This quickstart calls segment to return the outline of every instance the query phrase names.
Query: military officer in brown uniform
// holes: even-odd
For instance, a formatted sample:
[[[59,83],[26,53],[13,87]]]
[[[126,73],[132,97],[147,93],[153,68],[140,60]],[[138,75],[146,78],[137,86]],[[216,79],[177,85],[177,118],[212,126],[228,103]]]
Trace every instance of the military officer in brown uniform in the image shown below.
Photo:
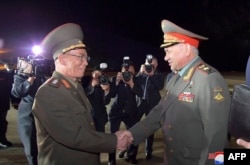
[[[51,78],[42,85],[38,90],[36,94],[32,110],[34,115],[37,132],[38,156],[38,165],[81,165],[85,164],[98,165],[100,164],[99,152],[113,152],[117,147],[122,146],[115,134],[107,134],[96,131],[91,114],[91,106],[81,86],[77,81],[83,76],[87,65],[89,57],[88,57],[85,44],[82,42],[83,36],[82,31],[79,25],[71,23],[67,23],[56,28],[45,37],[41,45],[44,51],[43,55],[48,58],[53,58],[55,62],[55,70]]]
[[[150,114],[142,121],[138,123],[128,131],[126,131],[122,134],[133,139],[135,144],[138,144],[158,129],[161,128],[164,136],[165,149],[164,160],[164,165],[213,165],[217,161],[222,162],[221,157],[223,157],[222,153],[224,148],[227,144],[227,131],[230,103],[231,100],[227,84],[219,72],[214,68],[203,61],[198,54],[198,46],[200,40],[207,40],[207,38],[193,33],[178,26],[167,20],[162,20],[162,29],[164,33],[164,42],[161,46],[165,52],[164,60],[168,62],[171,69],[178,72],[170,80],[167,85],[167,91],[165,95],[161,100],[152,110]]]

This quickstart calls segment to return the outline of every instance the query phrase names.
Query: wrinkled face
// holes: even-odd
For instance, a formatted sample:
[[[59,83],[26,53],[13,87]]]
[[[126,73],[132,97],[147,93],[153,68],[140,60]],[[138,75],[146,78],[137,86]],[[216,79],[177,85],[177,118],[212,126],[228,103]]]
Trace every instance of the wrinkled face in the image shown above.
[[[66,75],[67,76],[73,79],[80,78],[84,76],[85,71],[86,67],[88,64],[88,58],[89,58],[85,49],[74,49],[76,50],[71,50],[63,54],[62,55],[64,59],[64,63],[65,67],[64,72]]]
[[[185,64],[185,58],[187,55],[185,49],[185,44],[176,44],[178,45],[169,46],[171,47],[164,48],[165,54],[164,60],[168,62],[169,65],[171,70],[176,71],[178,71],[182,69],[183,67],[184,62]]]

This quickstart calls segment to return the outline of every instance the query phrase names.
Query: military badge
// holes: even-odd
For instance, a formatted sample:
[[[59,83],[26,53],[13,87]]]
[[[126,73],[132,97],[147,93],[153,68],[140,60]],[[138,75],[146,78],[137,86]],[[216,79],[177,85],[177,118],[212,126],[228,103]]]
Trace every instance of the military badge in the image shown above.
[[[224,101],[223,90],[222,88],[214,88],[213,90],[214,96],[215,97],[213,97],[216,102],[223,102]]]
[[[193,102],[195,97],[195,95],[194,95],[190,92],[184,92],[178,95],[178,100],[188,102]]]

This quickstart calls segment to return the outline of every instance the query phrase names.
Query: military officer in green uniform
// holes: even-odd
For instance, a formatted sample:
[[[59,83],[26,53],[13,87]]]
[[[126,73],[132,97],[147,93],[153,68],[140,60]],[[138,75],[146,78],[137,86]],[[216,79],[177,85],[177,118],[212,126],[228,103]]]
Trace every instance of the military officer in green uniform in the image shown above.
[[[36,94],[32,110],[34,115],[37,132],[38,156],[38,165],[80,165],[84,164],[99,165],[100,161],[99,153],[104,152],[113,152],[116,148],[122,145],[115,134],[107,134],[96,131],[91,114],[92,108],[81,86],[78,81],[84,74],[89,59],[83,39],[82,29],[79,25],[72,23],[68,23],[58,27],[48,34],[43,40],[41,44],[43,51],[43,56],[54,60],[55,66],[55,70],[51,78],[48,79],[38,90]]]
[[[145,119],[138,123],[128,131],[124,131],[122,135],[125,137],[129,137],[134,140],[134,144],[138,144],[155,131],[160,128],[162,129],[165,144],[164,165],[212,165],[223,162],[223,150],[227,143],[227,132],[230,103],[230,96],[227,83],[219,72],[213,67],[203,61],[199,55],[198,47],[200,40],[207,40],[207,38],[196,34],[182,28],[167,20],[163,20],[161,25],[164,33],[164,42],[161,46],[165,52],[164,60],[168,63],[171,69],[178,72],[170,80],[167,85],[167,89],[166,93],[159,103],[154,107],[149,115]]]

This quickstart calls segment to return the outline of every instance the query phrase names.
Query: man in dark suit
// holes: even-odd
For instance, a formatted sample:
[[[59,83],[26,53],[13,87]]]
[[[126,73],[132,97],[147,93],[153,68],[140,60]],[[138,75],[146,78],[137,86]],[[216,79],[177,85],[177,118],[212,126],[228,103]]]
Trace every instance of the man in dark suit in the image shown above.
[[[165,52],[164,60],[168,62],[171,69],[178,72],[168,81],[166,93],[159,103],[154,107],[146,118],[134,126],[128,131],[123,132],[124,138],[129,137],[132,139],[134,144],[138,144],[155,131],[161,128],[163,132],[165,146],[164,165],[211,165],[215,164],[216,156],[224,156],[216,153],[222,153],[228,142],[227,137],[228,122],[231,98],[229,92],[227,83],[219,72],[214,68],[203,61],[198,54],[198,46],[200,40],[205,40],[208,38],[193,33],[178,26],[167,20],[162,20],[162,29],[164,33],[164,42],[161,46]]]
[[[104,134],[106,133],[96,131],[92,116],[91,115],[92,107],[81,85],[78,80],[82,78],[84,74],[89,61],[89,57],[86,50],[86,46],[83,42],[83,35],[81,27],[79,25],[72,23],[67,23],[52,30],[44,39],[41,44],[43,51],[43,55],[49,59],[53,58],[55,65],[55,70],[51,78],[48,79],[38,90],[36,94],[32,110],[34,115],[37,132],[38,156],[38,165],[67,165],[72,164],[77,165],[81,165],[85,163],[93,165],[100,165],[100,152],[112,152],[116,150],[116,148],[124,148],[124,142],[119,140],[117,134]]]
[[[11,97],[11,93],[12,79],[13,81],[12,74],[6,70],[8,69],[4,67],[4,68],[0,70],[0,92],[1,90],[0,99],[0,149],[5,149],[3,148],[11,147],[13,144],[9,141],[7,140],[6,135],[8,124],[8,122],[6,118],[7,116],[8,110],[10,109]],[[5,65],[6,67],[6,64]]]
[[[109,113],[110,128],[112,133],[114,133],[120,129],[121,122],[123,122],[128,130],[130,128],[137,122],[137,114],[138,112],[136,100],[136,95],[142,92],[136,77],[134,76],[135,72],[135,70],[134,66],[130,60],[128,63],[122,65],[121,72],[118,72],[116,77],[112,78],[111,86],[116,88],[114,89],[112,93],[114,93],[110,95],[115,98],[111,106]],[[125,160],[132,163],[133,164],[137,164],[137,162],[136,158],[137,154],[138,146],[130,145],[127,151],[127,156]],[[114,153],[109,154],[109,164],[112,165],[116,165],[116,152],[112,152]],[[119,155],[120,159],[124,157],[124,153],[122,151]],[[128,73],[129,74],[124,74],[124,73]],[[126,77],[130,77],[131,78],[126,78]],[[126,76],[129,75],[131,76]]]
[[[164,78],[165,78],[164,74],[160,73],[158,70],[158,62],[157,58],[152,56],[151,59],[146,58],[146,60],[145,64],[142,64],[139,72],[137,75],[137,79],[139,79],[138,81],[141,86],[143,92],[139,96],[137,100],[138,102],[138,120],[142,120],[141,119],[143,115],[147,116],[151,110],[155,105],[157,105],[161,98],[160,91],[161,90],[163,89],[164,85]],[[146,159],[148,160],[152,158],[154,136],[154,135],[155,134],[152,134],[146,139],[145,146]],[[147,62],[150,60],[150,64]]]
[[[105,126],[108,121],[108,116],[106,108],[106,105],[110,103],[111,99],[111,95],[112,91],[110,91],[110,83],[109,79],[101,80],[102,76],[103,76],[101,70],[97,69],[96,69],[94,70],[93,70],[91,79],[90,80],[88,85],[84,87],[85,92],[93,108],[92,113],[93,119],[95,124],[96,130],[101,132],[105,132]],[[85,78],[84,76],[83,79]]]

